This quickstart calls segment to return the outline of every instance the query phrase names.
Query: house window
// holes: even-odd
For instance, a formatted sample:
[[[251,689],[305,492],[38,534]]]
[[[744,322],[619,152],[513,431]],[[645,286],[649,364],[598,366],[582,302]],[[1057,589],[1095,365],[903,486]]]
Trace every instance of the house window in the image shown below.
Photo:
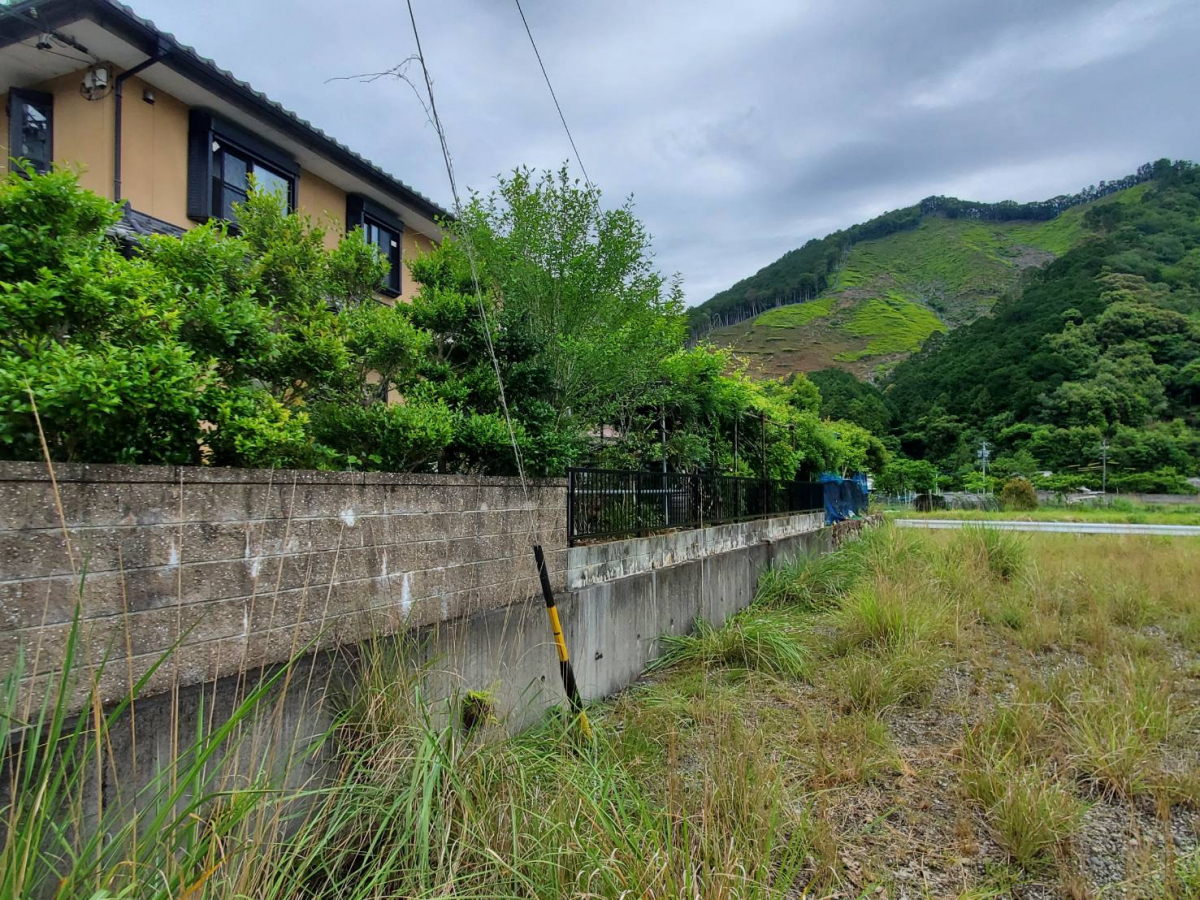
[[[52,95],[40,92],[14,89],[9,92],[9,155],[15,160],[20,159],[27,160],[38,173],[45,173],[50,170],[53,157],[53,136]],[[14,162],[9,164],[14,170],[18,168]]]
[[[193,109],[190,115],[188,174],[188,216],[198,222],[213,218],[234,221],[233,205],[246,201],[252,175],[258,190],[276,194],[288,210],[294,210],[299,167],[287,154],[233,123],[225,121],[205,110]]]
[[[390,269],[384,284],[380,287],[381,293],[397,298],[401,292],[401,267],[402,261],[401,242],[403,223],[393,214],[367,198],[351,194],[347,200],[347,232],[361,226],[367,243],[377,248],[389,263]]]
[[[212,144],[213,150],[212,216],[229,221],[234,219],[233,204],[245,202],[250,186],[250,175],[254,176],[255,185],[259,191],[275,194],[286,208],[291,210],[294,179],[273,169],[244,152],[232,146],[221,143],[220,139],[215,139]]]

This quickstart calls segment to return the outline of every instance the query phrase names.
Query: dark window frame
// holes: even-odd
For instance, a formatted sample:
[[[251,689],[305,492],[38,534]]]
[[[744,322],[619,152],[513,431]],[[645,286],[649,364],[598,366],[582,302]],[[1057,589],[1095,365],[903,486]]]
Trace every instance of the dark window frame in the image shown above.
[[[7,112],[9,123],[8,146],[10,152],[9,171],[24,171],[17,165],[16,160],[22,158],[15,149],[23,145],[22,129],[25,117],[23,107],[30,106],[36,108],[45,116],[47,123],[47,158],[44,162],[28,160],[37,172],[44,174],[50,170],[53,164],[54,152],[54,123],[53,94],[27,89],[11,88],[8,95]]]
[[[191,110],[189,126],[188,181],[187,214],[189,218],[198,222],[206,222],[213,218],[225,218],[214,214],[216,207],[214,185],[218,180],[224,182],[223,172],[216,172],[215,161],[218,153],[222,153],[222,164],[227,156],[233,156],[267,169],[287,182],[287,208],[290,213],[296,210],[300,165],[286,153],[273,145],[262,140],[245,129],[206,110],[197,108]],[[220,150],[212,149],[215,142]]]
[[[401,278],[403,254],[402,249],[404,229],[403,223],[398,216],[366,197],[359,194],[348,194],[347,199],[347,233],[351,232],[357,227],[373,226],[384,231],[391,232],[395,237],[395,246],[389,254],[390,271],[386,283],[379,288],[380,292],[395,299],[401,295],[402,282]]]

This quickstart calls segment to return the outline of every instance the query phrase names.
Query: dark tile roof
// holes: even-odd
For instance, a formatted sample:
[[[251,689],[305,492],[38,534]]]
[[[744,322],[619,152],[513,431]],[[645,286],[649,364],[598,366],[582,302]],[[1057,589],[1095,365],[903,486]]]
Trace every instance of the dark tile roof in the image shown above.
[[[126,201],[123,207],[123,217],[109,230],[112,235],[128,243],[135,242],[143,236],[160,234],[178,237],[184,234],[184,229],[145,213],[139,212],[133,209],[130,203]]]

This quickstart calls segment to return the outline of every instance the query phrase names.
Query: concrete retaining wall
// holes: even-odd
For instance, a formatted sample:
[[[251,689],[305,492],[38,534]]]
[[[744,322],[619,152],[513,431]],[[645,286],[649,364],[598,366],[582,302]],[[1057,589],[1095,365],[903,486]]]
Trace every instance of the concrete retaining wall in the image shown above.
[[[631,683],[658,654],[659,639],[665,635],[690,632],[698,618],[717,625],[750,603],[763,570],[804,553],[824,552],[832,547],[833,530],[823,528],[824,513],[773,518],[574,548],[568,551],[568,590],[557,597],[564,630],[580,689],[586,700],[606,697]],[[490,610],[428,630],[427,652],[440,679],[438,694],[484,689],[494,693],[498,712],[513,730],[520,729],[563,700],[563,691],[543,605],[536,600]]]

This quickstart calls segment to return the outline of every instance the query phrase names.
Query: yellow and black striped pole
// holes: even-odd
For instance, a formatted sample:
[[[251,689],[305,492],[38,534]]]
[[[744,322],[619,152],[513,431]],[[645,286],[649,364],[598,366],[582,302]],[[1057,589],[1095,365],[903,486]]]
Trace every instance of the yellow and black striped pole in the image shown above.
[[[577,717],[582,735],[591,740],[592,732],[583,705],[570,660],[549,578],[542,546],[534,545],[534,552],[541,584],[559,660],[560,674],[572,711]]]

